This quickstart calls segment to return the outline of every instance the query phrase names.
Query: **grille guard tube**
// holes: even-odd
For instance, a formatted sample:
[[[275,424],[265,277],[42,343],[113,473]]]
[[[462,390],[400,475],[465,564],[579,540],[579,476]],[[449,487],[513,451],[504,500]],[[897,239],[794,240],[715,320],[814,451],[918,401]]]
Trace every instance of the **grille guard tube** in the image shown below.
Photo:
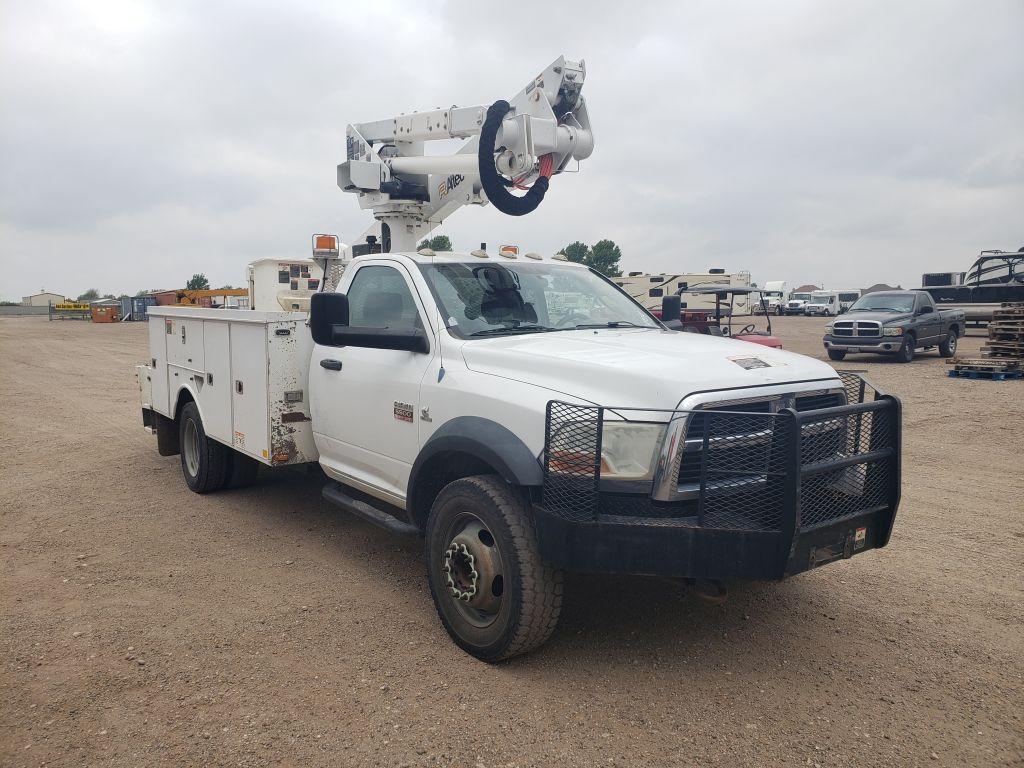
[[[489,201],[500,211],[508,215],[521,216],[534,211],[542,201],[549,186],[549,179],[544,176],[539,177],[524,196],[520,197],[512,194],[506,188],[507,183],[497,171],[494,160],[495,146],[498,131],[504,118],[512,108],[507,101],[498,100],[488,108],[487,115],[479,134],[478,157],[479,173],[483,189]]]

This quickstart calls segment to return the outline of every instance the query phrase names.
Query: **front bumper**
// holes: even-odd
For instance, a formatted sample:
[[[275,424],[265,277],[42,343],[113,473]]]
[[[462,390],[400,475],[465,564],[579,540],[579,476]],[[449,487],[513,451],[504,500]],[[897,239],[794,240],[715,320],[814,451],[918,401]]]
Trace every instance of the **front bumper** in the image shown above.
[[[904,336],[863,337],[824,335],[823,340],[824,349],[832,349],[854,353],[858,352],[884,354],[895,353],[903,346]]]
[[[712,579],[768,580],[781,578],[888,544],[900,496],[900,402],[896,397],[878,392],[860,378],[846,375],[849,405],[802,412],[787,408],[775,413],[705,411],[701,417],[704,445],[699,461],[699,492],[695,499],[662,503],[642,494],[615,494],[604,489],[600,477],[600,439],[604,408],[549,402],[544,491],[534,511],[540,554],[552,566],[575,570]],[[688,419],[695,414],[672,412]]]

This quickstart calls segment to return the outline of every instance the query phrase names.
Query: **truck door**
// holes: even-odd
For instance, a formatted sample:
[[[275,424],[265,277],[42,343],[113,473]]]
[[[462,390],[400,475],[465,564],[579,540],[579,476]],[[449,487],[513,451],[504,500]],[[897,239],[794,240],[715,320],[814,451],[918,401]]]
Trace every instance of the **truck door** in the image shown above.
[[[424,327],[432,343],[429,354],[373,348],[314,346],[309,375],[314,437],[325,471],[357,488],[399,504],[404,498],[411,466],[419,450],[418,429],[420,383],[435,353],[436,344],[424,305],[403,265],[384,260],[360,264],[347,289],[351,325],[367,327]]]
[[[936,341],[939,337],[941,328],[940,318],[929,295],[920,291],[915,298],[915,315],[917,320],[919,344],[926,342],[930,344]]]

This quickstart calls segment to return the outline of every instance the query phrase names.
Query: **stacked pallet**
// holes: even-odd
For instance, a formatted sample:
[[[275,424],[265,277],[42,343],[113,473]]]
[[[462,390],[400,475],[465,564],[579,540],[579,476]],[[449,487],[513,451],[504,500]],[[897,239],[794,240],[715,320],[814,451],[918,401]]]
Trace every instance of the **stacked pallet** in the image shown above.
[[[984,357],[978,358],[954,358],[946,361],[955,367],[948,372],[951,377],[984,378],[999,380],[1024,378],[1024,302],[1006,302],[993,312],[993,320],[988,324],[989,340],[981,349]]]

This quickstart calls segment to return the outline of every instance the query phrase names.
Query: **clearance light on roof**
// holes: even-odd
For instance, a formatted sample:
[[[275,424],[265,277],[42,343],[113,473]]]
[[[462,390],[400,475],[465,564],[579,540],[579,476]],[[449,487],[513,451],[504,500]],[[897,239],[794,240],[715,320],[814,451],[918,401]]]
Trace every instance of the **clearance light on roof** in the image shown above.
[[[427,257],[435,257],[435,251],[429,248],[423,248],[419,250],[418,249],[417,253],[422,256]]]
[[[502,245],[499,250],[499,255],[503,257],[513,259],[517,258],[519,250],[517,246],[507,245]]]
[[[488,254],[484,250],[478,249],[474,249],[476,250],[471,251],[471,255],[478,258],[488,258]]]
[[[542,260],[542,256],[535,252],[527,252],[524,257],[535,260]]]
[[[565,262],[568,261],[567,255],[560,253],[553,256],[552,255],[552,259]]]

